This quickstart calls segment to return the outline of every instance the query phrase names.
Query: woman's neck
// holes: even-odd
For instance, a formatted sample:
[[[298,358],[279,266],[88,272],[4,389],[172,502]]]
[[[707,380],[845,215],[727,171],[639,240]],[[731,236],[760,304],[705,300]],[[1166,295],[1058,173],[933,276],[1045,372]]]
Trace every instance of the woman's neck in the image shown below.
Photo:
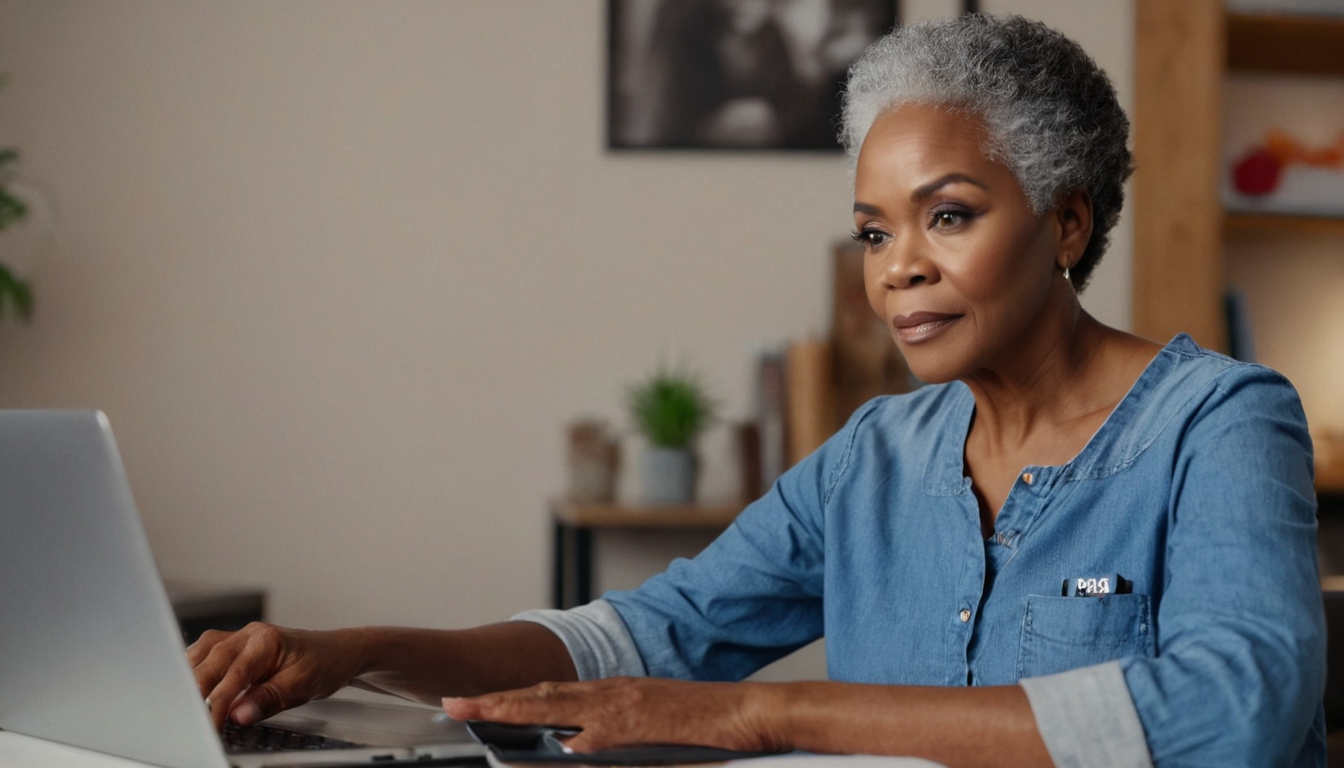
[[[974,394],[976,409],[972,430],[980,448],[1001,454],[1015,454],[1024,451],[1040,454],[1034,464],[1061,463],[1071,457],[1080,431],[1084,442],[1112,410],[1147,364],[1124,334],[1104,326],[1081,309],[1072,296],[1072,308],[1066,307],[1049,323],[1033,331],[995,366],[980,369],[963,380]]]

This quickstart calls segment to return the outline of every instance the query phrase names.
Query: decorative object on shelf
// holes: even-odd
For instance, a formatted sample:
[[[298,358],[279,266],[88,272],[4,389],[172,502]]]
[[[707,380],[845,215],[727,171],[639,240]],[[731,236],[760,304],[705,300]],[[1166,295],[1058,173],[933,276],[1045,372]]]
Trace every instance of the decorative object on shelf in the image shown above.
[[[745,502],[756,499],[763,494],[761,424],[754,420],[749,420],[734,424],[734,431],[739,460],[739,498]]]
[[[630,388],[628,395],[629,413],[637,429],[649,442],[641,457],[640,468],[643,502],[655,505],[672,505],[689,504],[694,500],[698,463],[693,447],[697,437],[713,421],[715,408],[697,375],[683,368],[674,370],[661,366],[655,373]]]
[[[819,448],[838,428],[835,412],[834,351],[831,341],[813,337],[793,342],[788,346],[785,356],[787,411],[788,463],[791,467]]]
[[[1324,146],[1310,146],[1280,128],[1268,131],[1261,143],[1246,151],[1231,165],[1229,182],[1224,191],[1226,205],[1230,210],[1332,216],[1344,216],[1344,130],[1332,144]]]
[[[787,3],[733,0],[609,0],[608,109],[607,141],[610,148],[838,149],[834,126],[848,68],[868,46],[897,24],[893,0],[793,0]]]
[[[570,424],[568,428],[567,462],[569,474],[569,486],[567,498],[579,503],[609,503],[614,500],[616,479],[620,461],[619,443],[605,422],[592,419],[585,419]]]

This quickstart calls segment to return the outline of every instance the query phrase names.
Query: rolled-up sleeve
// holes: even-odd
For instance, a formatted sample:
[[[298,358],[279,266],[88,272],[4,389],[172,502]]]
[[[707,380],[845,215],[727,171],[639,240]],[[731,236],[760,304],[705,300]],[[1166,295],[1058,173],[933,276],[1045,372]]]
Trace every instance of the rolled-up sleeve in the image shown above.
[[[1150,768],[1153,764],[1147,748],[1145,735],[1118,661],[1025,680],[1020,683],[1027,695],[1040,732],[1056,768]]]
[[[526,621],[541,624],[559,637],[570,654],[580,680],[592,680],[617,676],[646,676],[646,670],[636,645],[623,621],[609,603],[599,599],[588,604],[567,610],[548,609],[528,611],[512,617],[513,621]]]

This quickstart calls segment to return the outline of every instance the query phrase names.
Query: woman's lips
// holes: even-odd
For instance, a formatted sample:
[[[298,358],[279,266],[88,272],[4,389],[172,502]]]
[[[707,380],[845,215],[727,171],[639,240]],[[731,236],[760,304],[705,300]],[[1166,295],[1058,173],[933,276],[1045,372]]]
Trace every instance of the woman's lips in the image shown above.
[[[892,325],[898,337],[905,342],[918,342],[923,341],[938,333],[963,316],[929,312],[917,312],[909,315],[896,315],[892,320]]]

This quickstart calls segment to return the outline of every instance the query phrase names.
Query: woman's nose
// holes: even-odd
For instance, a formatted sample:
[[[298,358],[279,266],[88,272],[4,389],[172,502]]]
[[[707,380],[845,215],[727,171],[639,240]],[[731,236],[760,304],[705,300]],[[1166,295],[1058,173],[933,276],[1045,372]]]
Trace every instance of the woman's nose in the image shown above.
[[[907,288],[936,281],[938,273],[933,261],[929,259],[920,240],[907,234],[893,237],[883,255],[885,261],[882,266],[881,277],[885,286],[890,289]]]

